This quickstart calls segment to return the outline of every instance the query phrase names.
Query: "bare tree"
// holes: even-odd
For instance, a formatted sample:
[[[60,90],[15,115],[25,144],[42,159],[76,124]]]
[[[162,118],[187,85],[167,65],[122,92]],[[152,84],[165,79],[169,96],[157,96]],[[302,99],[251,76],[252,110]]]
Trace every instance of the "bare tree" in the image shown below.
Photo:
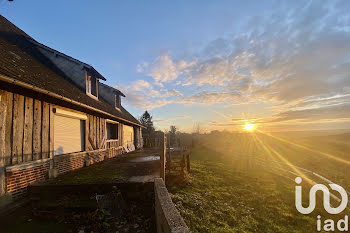
[[[195,124],[194,122],[193,129],[192,133],[198,135],[203,133],[203,130],[200,123],[196,122]]]

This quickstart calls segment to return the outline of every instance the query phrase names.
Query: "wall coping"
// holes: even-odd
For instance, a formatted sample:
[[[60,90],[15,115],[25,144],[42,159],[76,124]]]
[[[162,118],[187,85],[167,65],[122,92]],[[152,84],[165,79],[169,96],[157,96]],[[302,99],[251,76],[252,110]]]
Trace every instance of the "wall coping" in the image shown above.
[[[155,211],[161,211],[160,215],[164,216],[165,220],[165,224],[166,224],[168,229],[164,232],[179,233],[190,233],[190,232],[187,226],[179,212],[176,208],[170,197],[167,189],[164,182],[161,178],[156,178],[154,181],[155,197],[155,201],[160,203],[159,204],[160,210],[157,210],[157,206]],[[158,221],[157,219],[157,223],[158,225]],[[155,215],[158,216],[158,214]]]
[[[6,172],[11,172],[19,170],[21,170],[29,168],[36,167],[49,162],[51,159],[52,158],[48,158],[44,159],[38,160],[26,162],[19,164],[8,166],[6,168]]]
[[[72,157],[82,155],[84,155],[89,156],[87,155],[93,153],[104,152],[108,150],[106,149],[96,149],[98,150],[86,151],[77,152],[69,153],[65,154],[55,155],[53,158],[55,162],[61,161],[63,159],[67,157]]]

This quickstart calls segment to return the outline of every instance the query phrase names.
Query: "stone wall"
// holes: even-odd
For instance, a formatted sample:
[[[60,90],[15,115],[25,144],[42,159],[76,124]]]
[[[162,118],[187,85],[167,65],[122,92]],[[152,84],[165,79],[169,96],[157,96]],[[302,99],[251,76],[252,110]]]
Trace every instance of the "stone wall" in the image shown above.
[[[190,232],[186,224],[170,198],[168,191],[162,179],[158,178],[154,180],[155,198],[155,209],[157,229],[157,233],[188,233]]]

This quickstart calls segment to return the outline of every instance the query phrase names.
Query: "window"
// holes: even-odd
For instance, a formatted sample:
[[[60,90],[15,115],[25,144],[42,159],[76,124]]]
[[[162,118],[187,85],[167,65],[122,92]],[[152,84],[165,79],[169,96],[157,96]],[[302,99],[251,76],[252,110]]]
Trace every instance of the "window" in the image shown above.
[[[120,95],[115,95],[115,107],[120,109],[121,105],[121,100]]]
[[[89,74],[87,74],[86,79],[86,93],[96,97],[98,97],[98,79],[97,79]]]
[[[64,154],[82,151],[85,151],[85,120],[78,119],[59,115],[55,114],[54,119],[54,155]]]
[[[118,140],[118,124],[114,123],[106,123],[107,133],[107,140]]]

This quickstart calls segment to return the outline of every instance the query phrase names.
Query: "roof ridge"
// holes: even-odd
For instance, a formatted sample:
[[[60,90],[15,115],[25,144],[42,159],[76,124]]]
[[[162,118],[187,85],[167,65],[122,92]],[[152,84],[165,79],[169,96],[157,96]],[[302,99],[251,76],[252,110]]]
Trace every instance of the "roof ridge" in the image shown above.
[[[114,89],[114,90],[124,97],[126,97],[125,94],[118,89],[108,85],[104,83],[100,82],[100,85],[106,86],[108,88]]]
[[[0,15],[0,32],[7,34],[13,34],[16,36],[23,36],[27,41],[36,45],[51,52],[55,53],[69,60],[82,65],[91,70],[91,72],[97,74],[98,78],[103,80],[106,81],[106,78],[101,74],[91,65],[81,61],[73,57],[59,51],[39,42],[27,34],[26,33],[11,22],[2,15]]]
[[[36,40],[34,39],[18,27],[2,15],[0,13],[0,31],[4,32],[13,33],[23,36],[27,37],[25,38],[30,38],[32,40]]]
[[[50,47],[31,38],[27,38],[28,41],[36,45],[53,53],[60,55],[60,56],[65,58],[76,63],[78,63],[86,67],[87,68],[92,70],[92,72],[96,73],[99,78],[105,81],[106,81],[106,78],[102,75],[91,65],[81,61],[75,58],[57,50]]]
[[[64,73],[60,72],[61,70],[51,63],[49,59],[45,59],[45,57],[34,42],[39,43],[6,19],[0,15],[0,77],[2,82],[9,83],[10,87],[22,84],[24,88],[28,88],[35,91],[40,90],[47,95],[51,93],[57,96],[57,100],[62,102],[63,106],[72,104],[78,109],[83,108],[90,112],[93,107],[95,112],[99,112],[116,118],[127,124],[132,124],[141,126],[140,122],[122,106],[121,111],[117,110],[102,98],[101,100],[96,100],[87,96],[78,86],[71,82],[69,78]],[[94,68],[84,67],[90,71],[95,72]],[[108,85],[101,83],[105,86],[109,86]]]

